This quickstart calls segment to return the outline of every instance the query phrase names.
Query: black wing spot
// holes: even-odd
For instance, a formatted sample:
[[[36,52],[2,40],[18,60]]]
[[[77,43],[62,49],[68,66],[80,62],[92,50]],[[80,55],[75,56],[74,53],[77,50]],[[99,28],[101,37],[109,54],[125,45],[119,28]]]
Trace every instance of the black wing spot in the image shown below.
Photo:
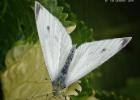
[[[106,48],[103,48],[101,51],[101,53],[105,52],[106,50]]]
[[[41,8],[40,4],[38,3],[37,2],[35,10],[36,16],[36,20],[38,18],[39,12]]]
[[[123,38],[122,41],[122,42],[121,46],[125,46],[127,44],[128,40],[127,38]]]
[[[47,26],[47,30],[50,31],[50,26]]]

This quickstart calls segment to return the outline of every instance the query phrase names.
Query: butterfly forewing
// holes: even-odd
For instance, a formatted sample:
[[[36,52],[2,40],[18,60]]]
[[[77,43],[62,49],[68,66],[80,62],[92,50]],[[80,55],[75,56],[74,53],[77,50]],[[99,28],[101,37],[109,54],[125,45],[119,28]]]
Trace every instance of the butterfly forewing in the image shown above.
[[[66,85],[68,86],[72,83],[76,81],[84,76],[102,64],[114,55],[124,47],[131,39],[131,37],[126,37],[124,38],[120,38],[104,40],[92,42],[87,43],[83,44],[79,47],[78,48],[75,53],[74,57],[69,68],[69,69],[66,81]]]
[[[41,45],[41,46],[43,53],[45,61],[45,63],[47,67],[50,77],[52,81],[55,80],[62,68],[68,55],[71,48],[72,48],[72,44],[70,36],[67,33],[64,27],[59,20],[55,17],[46,9],[38,2],[35,2],[35,12],[37,27],[38,32]]]

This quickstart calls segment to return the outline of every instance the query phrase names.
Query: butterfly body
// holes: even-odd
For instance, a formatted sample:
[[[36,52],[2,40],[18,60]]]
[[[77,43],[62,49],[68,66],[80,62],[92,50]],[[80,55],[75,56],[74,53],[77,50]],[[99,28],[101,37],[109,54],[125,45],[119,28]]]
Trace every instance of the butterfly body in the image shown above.
[[[66,83],[65,82],[67,75],[69,67],[74,55],[76,49],[76,45],[72,45],[74,46],[72,47],[66,60],[64,66],[63,66],[59,76],[52,82],[53,88],[54,86],[54,91],[59,91],[65,88],[66,88]]]
[[[45,8],[38,2],[35,2],[35,12],[37,27],[40,42],[43,53],[45,63],[51,79],[54,91],[57,91],[57,93],[66,87],[67,87],[73,83],[73,82],[77,81],[81,78],[88,74],[88,73],[92,71],[102,64],[113,56],[123,48],[129,43],[132,37],[128,37],[109,39],[101,40],[99,41],[87,42],[83,44],[76,48],[76,45],[72,46],[72,41],[70,36],[67,32],[65,28],[58,19],[54,16]]]

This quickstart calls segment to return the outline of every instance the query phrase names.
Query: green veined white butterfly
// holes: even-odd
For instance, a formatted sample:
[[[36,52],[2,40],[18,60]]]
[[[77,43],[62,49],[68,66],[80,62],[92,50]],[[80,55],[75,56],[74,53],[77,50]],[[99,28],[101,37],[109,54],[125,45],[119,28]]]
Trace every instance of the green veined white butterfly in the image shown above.
[[[69,86],[69,85],[83,77],[90,72],[102,64],[110,58],[127,45],[130,41],[132,37],[127,37],[111,39],[102,40],[100,41],[88,42],[81,45],[77,48],[75,48],[77,47],[72,45],[72,41],[71,38],[64,27],[58,19],[54,16],[38,2],[35,2],[35,12],[37,28],[40,41],[42,50],[43,52],[45,63],[47,67],[51,80],[53,84],[53,87],[55,91],[59,91],[64,88]]]

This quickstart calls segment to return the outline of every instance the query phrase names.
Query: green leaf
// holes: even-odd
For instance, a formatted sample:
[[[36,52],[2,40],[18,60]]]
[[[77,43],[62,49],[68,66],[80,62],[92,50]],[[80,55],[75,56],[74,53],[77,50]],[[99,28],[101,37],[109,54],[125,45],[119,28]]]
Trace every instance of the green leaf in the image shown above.
[[[140,91],[140,78],[129,78],[126,83],[126,87],[125,87],[121,89],[121,93],[126,96],[128,96],[132,99],[130,100],[140,100],[140,93],[139,95]]]
[[[52,86],[44,61],[39,43],[35,43],[37,44],[27,44],[19,45],[11,49],[8,53],[6,57],[6,63],[7,67],[6,71],[2,74],[2,78],[3,90],[5,97],[6,100],[12,99],[13,100],[20,99],[24,99],[41,98],[45,97],[50,98],[50,97],[53,98],[53,95],[48,95],[53,93],[52,90]],[[69,87],[67,88],[63,91],[63,96],[67,96],[68,97],[72,95],[78,95],[78,94],[75,90],[81,91],[81,87],[78,82],[74,83]],[[60,96],[57,96],[57,98],[60,98]],[[44,100],[44,99],[40,99],[42,100]]]

